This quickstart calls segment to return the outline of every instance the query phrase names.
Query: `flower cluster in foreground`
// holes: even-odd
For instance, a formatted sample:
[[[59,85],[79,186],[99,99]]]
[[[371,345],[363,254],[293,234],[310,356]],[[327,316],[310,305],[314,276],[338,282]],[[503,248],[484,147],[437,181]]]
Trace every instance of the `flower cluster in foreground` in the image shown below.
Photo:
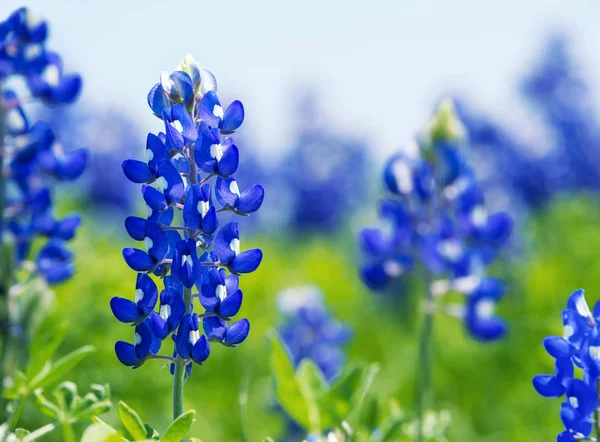
[[[201,365],[210,355],[209,341],[233,347],[243,342],[249,334],[250,324],[247,319],[230,322],[240,309],[243,295],[239,287],[239,276],[256,270],[263,257],[260,249],[241,251],[239,223],[229,222],[219,228],[220,218],[229,214],[245,216],[259,210],[265,194],[261,185],[255,185],[241,192],[234,177],[239,161],[239,149],[231,136],[244,121],[244,109],[241,101],[234,101],[224,110],[218,98],[215,77],[188,56],[178,70],[170,74],[165,72],[148,94],[148,102],[154,114],[164,122],[164,131],[157,135],[148,134],[145,161],[125,160],[122,170],[130,181],[141,184],[141,193],[147,207],[147,217],[128,217],[124,225],[133,240],[144,241],[145,249],[125,248],[122,253],[125,261],[137,273],[134,300],[116,297],[111,300],[111,308],[117,319],[135,326],[134,343],[118,341],[115,348],[118,359],[127,366],[138,367],[149,358],[157,357],[173,361],[171,368],[176,374],[184,368],[188,376],[194,362]],[[157,354],[162,342],[171,336],[175,343],[174,357]],[[160,290],[151,275],[161,279],[165,289]],[[199,314],[194,310],[197,301],[204,312]]]
[[[564,442],[588,439],[592,431],[595,420],[594,415],[598,407],[598,388],[600,380],[600,330],[598,326],[600,319],[600,302],[596,303],[592,313],[584,297],[584,290],[578,290],[571,294],[568,300],[566,309],[562,312],[563,324],[563,336],[550,336],[545,338],[543,342],[546,352],[555,359],[555,374],[540,374],[533,378],[533,384],[538,393],[545,397],[566,397],[561,406],[560,417],[566,429],[558,435],[557,442]],[[575,378],[575,368],[581,369],[583,373],[582,379]]]
[[[471,170],[464,160],[461,150],[467,147],[456,133],[460,131],[460,122],[455,120],[451,104],[444,103],[432,123],[428,134],[413,151],[395,155],[386,164],[383,176],[387,196],[379,203],[379,215],[384,227],[364,229],[360,234],[360,242],[367,258],[361,269],[361,276],[365,284],[373,290],[385,290],[401,277],[420,266],[425,269],[430,286],[430,304],[426,308],[437,309],[464,319],[468,331],[476,338],[489,340],[501,337],[505,331],[504,321],[494,315],[494,308],[504,291],[503,285],[499,280],[485,275],[486,269],[510,236],[513,223],[507,213],[488,213],[482,192]],[[466,298],[464,305],[444,303],[444,295],[451,292],[463,293]]]
[[[14,241],[14,256],[15,266],[20,266],[30,259],[33,240],[40,237],[48,239],[36,253],[35,264],[28,267],[42,276],[50,284],[64,281],[73,275],[72,252],[67,248],[65,242],[73,238],[80,223],[80,216],[73,214],[59,220],[53,213],[52,195],[49,187],[52,181],[70,181],[79,177],[87,165],[87,151],[81,150],[66,153],[49,125],[41,120],[31,124],[24,108],[26,104],[38,100],[50,106],[72,103],[79,94],[82,82],[80,75],[64,75],[62,60],[58,54],[46,49],[48,27],[46,22],[36,17],[27,8],[21,8],[10,15],[8,19],[0,23],[0,139],[0,241],[7,232]],[[24,80],[25,88],[20,85],[15,79]]]

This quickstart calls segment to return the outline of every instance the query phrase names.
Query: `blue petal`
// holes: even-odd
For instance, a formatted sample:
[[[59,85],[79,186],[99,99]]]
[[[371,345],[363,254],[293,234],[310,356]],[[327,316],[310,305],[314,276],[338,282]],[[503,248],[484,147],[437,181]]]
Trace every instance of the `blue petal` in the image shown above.
[[[138,308],[136,304],[130,300],[118,297],[113,297],[110,302],[110,306],[113,313],[116,318],[120,321],[124,323],[131,323],[136,321],[142,317],[142,315]]]
[[[259,209],[262,204],[264,197],[264,188],[259,185],[254,185],[243,192],[240,197],[237,205],[236,209],[244,213],[250,213],[254,212]]]
[[[226,178],[228,177],[237,171],[239,163],[239,151],[236,145],[232,144],[225,151],[222,156],[218,163],[219,175]]]
[[[83,172],[87,166],[88,156],[87,150],[79,149],[66,154],[64,158],[57,165],[56,173],[59,178],[63,180],[76,180]]]
[[[155,312],[151,312],[150,315],[151,325],[153,333],[160,339],[164,339],[168,336],[170,332],[169,327],[166,321],[159,315]]]
[[[139,241],[143,241],[146,235],[146,220],[142,218],[130,216],[126,218],[125,222],[125,226],[128,233],[132,239]]]
[[[150,91],[147,98],[148,103],[154,114],[158,116],[162,115],[163,111],[171,105],[171,102],[168,96],[160,84],[161,83],[157,83]]]
[[[210,91],[205,94],[200,103],[199,110],[201,118],[205,122],[210,126],[214,128],[219,127],[222,119],[220,115],[224,112],[217,97],[216,92]]]
[[[202,220],[202,229],[206,234],[211,235],[215,232],[218,226],[218,219],[216,209],[212,204]]]
[[[548,375],[538,375],[533,378],[533,385],[537,392],[541,395],[545,397],[559,397],[563,394],[565,390],[563,386],[556,380],[554,376]]]
[[[235,179],[231,178],[224,178],[218,177],[215,188],[216,192],[217,199],[223,204],[227,204],[232,207],[236,207],[239,197],[238,193],[232,191],[231,187],[233,186],[235,190],[239,190]]]
[[[202,218],[197,206],[202,199],[202,192],[198,184],[194,184],[188,191],[185,202],[183,211],[183,215],[184,223],[185,227],[195,230],[200,230]]]
[[[236,256],[234,251],[232,250],[231,245],[232,240],[239,239],[239,225],[233,221],[227,224],[217,233],[214,244],[214,249],[219,259],[223,264],[228,265]]]
[[[381,290],[385,288],[388,284],[391,279],[381,263],[375,263],[371,264],[364,265],[360,270],[360,275],[361,279],[365,285],[369,288],[373,290]]]
[[[226,335],[224,340],[226,344],[232,345],[236,345],[242,343],[247,337],[249,333],[250,329],[250,325],[249,320],[245,318],[230,325],[227,329]]]
[[[117,357],[122,364],[128,366],[133,366],[137,365],[140,361],[132,344],[121,341],[117,341],[115,345],[115,352]]]
[[[201,364],[209,358],[210,352],[210,346],[205,336],[203,334],[194,345],[192,348],[192,355],[191,353],[192,358],[196,363]]]
[[[240,127],[244,120],[244,109],[243,105],[240,101],[236,100],[230,104],[225,113],[220,128],[223,133],[232,133]]]
[[[141,250],[132,248],[124,248],[122,253],[125,260],[129,267],[136,271],[147,271],[152,269],[155,265],[155,263],[149,255],[145,252]]]
[[[185,192],[185,187],[182,179],[179,173],[170,161],[164,161],[158,165],[158,175],[164,178],[167,184],[167,188],[163,190],[168,203],[176,203],[181,199]]]
[[[143,162],[135,160],[129,159],[122,162],[122,168],[125,175],[129,180],[135,183],[145,183],[149,181],[154,178],[154,174],[147,164]]]
[[[152,279],[148,275],[140,273],[137,277],[136,288],[142,291],[143,295],[142,299],[137,302],[138,307],[144,315],[149,315],[154,308],[156,304],[158,297],[158,290],[156,285]]]
[[[222,341],[225,336],[227,329],[226,322],[215,316],[212,316],[203,318],[203,327],[205,332],[208,339],[214,339]]]
[[[569,344],[566,340],[561,337],[555,336],[550,336],[545,338],[543,342],[544,346],[549,354],[556,359],[557,358],[567,358],[571,356],[571,348]]]
[[[237,273],[250,273],[256,270],[260,264],[262,260],[263,254],[260,249],[250,249],[252,250],[245,251],[241,253],[234,258],[232,263],[228,264],[231,270]]]
[[[238,289],[231,293],[227,295],[225,299],[222,301],[220,306],[219,311],[220,316],[228,318],[236,315],[239,311],[242,303],[243,297],[242,291]]]
[[[147,205],[153,210],[159,211],[163,211],[169,206],[165,197],[161,192],[154,188],[150,186],[143,185],[141,190],[144,199]]]
[[[75,237],[75,232],[81,223],[81,218],[77,215],[72,214],[66,217],[57,223],[55,233],[54,231],[54,236],[63,240],[69,240]]]
[[[72,103],[76,99],[79,94],[81,90],[82,84],[82,78],[78,75],[74,74],[74,75],[65,76],[61,79],[60,83],[57,87],[53,88],[51,96],[51,101],[58,104],[65,104]]]

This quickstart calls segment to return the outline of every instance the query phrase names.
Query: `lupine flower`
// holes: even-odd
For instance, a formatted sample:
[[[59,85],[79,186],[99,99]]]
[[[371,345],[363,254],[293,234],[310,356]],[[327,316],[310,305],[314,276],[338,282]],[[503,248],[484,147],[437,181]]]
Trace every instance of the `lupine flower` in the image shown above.
[[[171,359],[171,372],[175,373],[176,364],[184,363],[186,376],[190,375],[193,362],[201,365],[208,359],[211,350],[209,342],[217,342],[228,347],[235,347],[247,339],[251,323],[246,319],[231,322],[241,309],[242,297],[238,275],[257,270],[263,254],[258,248],[241,252],[238,222],[229,222],[219,229],[219,213],[226,211],[246,215],[259,209],[265,196],[262,186],[256,185],[241,194],[232,175],[238,169],[239,151],[230,136],[242,124],[244,116],[243,107],[239,101],[233,102],[224,113],[216,93],[216,81],[210,72],[200,67],[188,56],[178,71],[163,74],[148,95],[148,103],[154,114],[163,120],[164,132],[148,135],[145,161],[130,159],[123,162],[123,172],[130,181],[141,185],[142,196],[148,208],[146,218],[131,216],[125,220],[126,230],[132,239],[145,242],[145,250],[128,247],[123,249],[123,256],[129,267],[138,272],[135,301],[115,297],[110,303],[117,320],[134,323],[140,329],[134,345],[118,342],[115,348],[119,360],[126,365],[137,368],[150,358]],[[175,344],[173,357],[157,354],[160,343],[170,336]],[[151,275],[163,279],[164,289],[159,295]],[[217,183],[210,185],[209,180],[214,177]],[[196,308],[204,308],[204,313],[197,313]],[[195,287],[199,293],[191,293]],[[174,224],[181,219],[181,225]]]
[[[334,319],[324,304],[323,295],[320,289],[314,286],[299,286],[283,290],[277,297],[278,306],[283,316],[279,330],[281,336],[287,347],[296,366],[304,359],[310,359],[318,366],[329,382],[341,371],[346,359],[343,345],[348,343],[351,337],[351,332],[348,326]]]
[[[571,52],[569,42],[564,36],[555,35],[546,43],[541,55],[521,82],[520,92],[541,119],[543,135],[532,138],[530,133],[524,134],[514,133],[495,121],[476,112],[463,100],[459,101],[458,111],[464,124],[473,148],[470,156],[476,166],[482,166],[478,174],[484,188],[498,195],[503,205],[520,206],[529,210],[535,210],[548,204],[556,195],[588,190],[594,192],[600,188],[600,171],[595,160],[600,153],[599,119],[586,80],[581,74]]]
[[[278,331],[285,344],[296,367],[305,359],[309,359],[317,365],[326,380],[330,382],[340,373],[346,361],[346,357],[343,346],[348,343],[351,337],[350,327],[336,320],[325,306],[322,292],[318,287],[308,285],[288,288],[280,292],[277,297],[277,303],[282,316]],[[286,415],[286,429],[282,440],[287,441],[300,440],[304,435],[305,431],[292,419]],[[310,435],[307,440],[312,440]]]
[[[561,406],[560,417],[565,427],[565,431],[560,433],[557,438],[557,442],[573,441],[585,439],[591,434],[594,422],[594,415],[599,400],[597,390],[600,379],[600,342],[598,324],[600,317],[600,302],[597,302],[592,313],[589,308],[585,299],[583,290],[577,290],[570,295],[566,308],[563,312],[563,336],[550,336],[544,339],[543,344],[549,355],[555,359],[555,374],[540,374],[533,378],[533,386],[540,395],[553,398],[565,396],[565,400]],[[579,367],[583,373],[583,379],[575,378],[575,367]]]
[[[0,114],[7,132],[0,135],[4,142],[0,156],[0,191],[4,197],[0,199],[4,204],[0,218],[0,241],[6,232],[14,238],[16,268],[26,260],[35,261],[37,272],[51,284],[63,282],[74,274],[73,255],[66,246],[66,241],[72,239],[80,223],[79,215],[73,214],[60,219],[54,215],[50,185],[52,181],[73,181],[82,174],[87,164],[87,152],[82,149],[66,152],[48,123],[40,121],[31,124],[25,108],[26,98],[7,88],[0,90]],[[0,83],[5,84],[17,76],[25,80],[26,88],[32,97],[52,106],[71,103],[79,94],[81,87],[81,77],[76,74],[64,74],[61,56],[46,49],[47,23],[37,17],[26,8],[20,8],[0,23]],[[31,245],[38,236],[47,239],[35,256],[31,256]]]
[[[294,118],[298,123],[297,134],[291,149],[273,171],[274,177],[285,190],[285,198],[288,202],[289,221],[286,227],[300,233],[329,232],[342,228],[353,212],[361,210],[372,186],[366,185],[370,168],[369,146],[362,138],[332,130],[329,120],[320,108],[317,94],[310,91],[300,91]],[[280,217],[283,201],[278,200],[278,214]]]
[[[462,153],[464,141],[456,134],[461,132],[459,122],[454,120],[450,104],[443,104],[428,133],[413,152],[403,152],[392,157],[384,167],[383,180],[387,196],[378,204],[382,227],[363,229],[358,238],[367,258],[360,271],[361,277],[367,287],[379,291],[387,290],[397,281],[413,271],[418,266],[422,266],[435,280],[430,288],[435,303],[440,310],[462,318],[469,333],[478,339],[487,340],[499,338],[505,333],[505,323],[494,315],[494,307],[504,291],[500,281],[485,276],[485,269],[496,257],[500,248],[507,242],[512,230],[512,219],[505,213],[488,213],[482,192]],[[464,306],[445,304],[443,298],[447,292],[458,292],[465,295],[466,301]],[[455,133],[444,133],[438,126],[443,119],[446,125],[444,130],[455,127]]]

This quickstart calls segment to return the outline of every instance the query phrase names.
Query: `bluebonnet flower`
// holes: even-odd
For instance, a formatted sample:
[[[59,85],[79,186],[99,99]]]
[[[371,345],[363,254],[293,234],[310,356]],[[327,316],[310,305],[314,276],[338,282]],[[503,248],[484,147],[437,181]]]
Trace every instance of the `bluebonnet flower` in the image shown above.
[[[592,432],[598,400],[598,387],[600,380],[600,335],[597,322],[600,318],[600,302],[595,303],[593,313],[589,308],[585,299],[583,290],[577,290],[569,296],[566,308],[563,312],[563,336],[550,336],[544,339],[544,346],[549,355],[555,359],[555,374],[540,374],[533,378],[533,386],[541,396],[555,398],[565,396],[565,400],[561,406],[560,417],[565,427],[565,431],[561,432],[557,437],[558,442],[585,440]],[[575,378],[575,366],[583,371],[583,379]]]
[[[0,189],[0,241],[7,232],[15,241],[15,269],[27,260],[34,261],[37,272],[52,285],[66,280],[74,274],[73,255],[66,246],[66,241],[73,239],[81,219],[75,213],[59,220],[54,214],[50,186],[53,181],[73,181],[83,173],[87,163],[87,152],[82,149],[66,152],[48,123],[40,121],[31,124],[24,105],[34,98],[52,106],[71,103],[79,94],[81,87],[81,77],[76,74],[64,74],[61,56],[46,49],[48,25],[26,8],[20,8],[0,23],[0,84],[7,85],[19,77],[26,82],[22,92],[3,87],[0,91],[0,117],[3,121],[0,125],[5,131],[0,134]],[[39,237],[47,238],[47,242],[36,252],[36,256],[31,256],[31,244]],[[26,89],[31,97],[23,96]]]
[[[307,92],[301,95],[296,107],[295,120],[299,122],[296,139],[292,148],[274,170],[274,177],[285,190],[285,199],[290,201],[287,209],[289,213],[288,228],[302,233],[323,232],[331,232],[343,227],[353,209],[359,210],[369,194],[370,186],[366,185],[370,168],[369,147],[365,141],[358,137],[338,133],[332,130],[327,118],[319,108],[316,93]],[[284,202],[278,201],[278,207]]]
[[[394,155],[385,165],[383,179],[386,195],[379,205],[380,227],[363,229],[359,235],[359,242],[367,258],[359,271],[366,286],[375,291],[386,290],[420,266],[430,275],[431,283],[427,309],[435,308],[463,319],[468,332],[478,339],[489,340],[501,337],[505,331],[505,323],[494,314],[494,308],[504,291],[501,281],[485,276],[485,269],[496,257],[502,246],[507,242],[512,230],[512,219],[505,213],[488,213],[481,190],[463,155],[462,127],[454,116],[451,104],[443,102],[427,134],[413,150]],[[464,306],[445,303],[444,297],[449,291],[465,294],[466,301]]]
[[[544,133],[535,138],[512,132],[493,120],[474,112],[464,100],[459,101],[458,110],[473,148],[470,156],[476,166],[480,166],[479,177],[486,189],[498,195],[505,205],[520,206],[530,211],[545,207],[556,195],[586,190],[594,192],[600,189],[600,171],[595,160],[600,153],[600,137],[598,116],[591,99],[592,95],[572,56],[567,38],[556,34],[547,42],[542,54],[522,81],[520,91],[526,101],[535,111],[542,121],[532,121],[528,126],[538,127]]]
[[[247,339],[251,323],[245,318],[232,322],[232,318],[240,312],[242,301],[238,275],[257,270],[263,254],[258,248],[241,252],[239,224],[230,221],[219,229],[219,214],[225,212],[247,215],[259,209],[265,196],[262,186],[256,185],[240,193],[233,176],[238,167],[239,151],[230,135],[243,123],[244,113],[242,104],[236,100],[223,112],[216,91],[216,80],[210,72],[200,67],[188,56],[176,72],[163,74],[148,96],[148,103],[154,114],[164,122],[164,132],[147,136],[145,161],[130,159],[124,161],[122,166],[125,176],[132,182],[141,185],[142,196],[147,206],[147,218],[131,216],[126,219],[125,228],[133,240],[145,242],[145,249],[123,248],[123,256],[127,264],[139,274],[134,302],[116,296],[111,302],[112,311],[118,320],[142,327],[134,346],[119,342],[115,347],[118,358],[124,364],[137,368],[150,358],[170,359],[172,374],[190,375],[193,362],[201,365],[209,358],[210,342],[217,342],[228,347],[235,347]],[[173,357],[158,354],[159,344],[170,336],[174,342]],[[151,275],[162,279],[165,287],[159,295]],[[216,184],[208,183],[214,177]]]
[[[339,373],[346,361],[343,345],[348,343],[351,337],[351,330],[348,326],[334,319],[324,304],[323,294],[320,289],[314,286],[299,286],[286,289],[279,293],[277,300],[279,309],[283,315],[279,332],[289,351],[296,366],[304,359],[310,359],[319,367],[326,379],[330,381]]]
[[[93,161],[90,161],[84,178],[78,187],[76,193],[85,203],[94,209],[99,208],[98,212],[101,216],[108,213],[112,221],[116,212],[129,212],[133,201],[137,196],[129,186],[126,176],[114,175],[113,171],[122,165],[122,156],[137,152],[141,141],[141,137],[131,116],[114,107],[102,108],[96,103],[91,104],[84,101],[71,106],[62,106],[43,113],[43,117],[55,131],[61,133],[61,143],[67,150],[74,146],[85,146],[93,155]],[[105,178],[111,175],[111,179]]]
[[[343,346],[349,342],[352,334],[349,326],[336,320],[324,304],[323,294],[319,288],[315,286],[308,285],[287,288],[277,295],[277,303],[282,316],[278,331],[287,348],[296,367],[305,359],[309,359],[317,365],[326,380],[330,382],[340,373],[346,361],[346,356]],[[305,431],[293,420],[286,415],[286,429],[282,440],[287,441],[300,440],[304,435]]]

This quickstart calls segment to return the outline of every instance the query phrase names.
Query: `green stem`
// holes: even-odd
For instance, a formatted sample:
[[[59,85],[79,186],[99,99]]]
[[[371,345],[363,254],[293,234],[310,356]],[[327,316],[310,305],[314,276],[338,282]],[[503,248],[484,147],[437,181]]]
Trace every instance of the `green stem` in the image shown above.
[[[56,428],[56,424],[52,423],[44,426],[30,433],[22,439],[22,442],[30,442],[35,440],[42,436],[43,436],[51,432]]]
[[[424,441],[423,428],[424,415],[430,405],[431,397],[432,359],[433,329],[433,313],[426,308],[424,314],[422,327],[419,342],[419,355],[417,369],[417,377],[419,383],[417,393],[417,420],[418,424],[417,435],[417,441],[420,442]],[[427,302],[431,301],[431,295],[428,289],[427,296]]]
[[[67,442],[77,442],[74,431],[70,422],[66,421],[61,423],[62,429],[63,429],[64,441]]]
[[[172,394],[173,421],[184,412],[184,394],[185,372],[186,361],[178,354],[175,360],[175,369],[173,381]],[[184,287],[184,302],[186,306],[186,312],[190,312],[190,307],[192,300],[192,290]]]
[[[21,416],[24,409],[27,397],[28,396],[22,396],[19,400],[17,408],[14,414],[12,415],[8,432],[10,433],[16,429]]]

